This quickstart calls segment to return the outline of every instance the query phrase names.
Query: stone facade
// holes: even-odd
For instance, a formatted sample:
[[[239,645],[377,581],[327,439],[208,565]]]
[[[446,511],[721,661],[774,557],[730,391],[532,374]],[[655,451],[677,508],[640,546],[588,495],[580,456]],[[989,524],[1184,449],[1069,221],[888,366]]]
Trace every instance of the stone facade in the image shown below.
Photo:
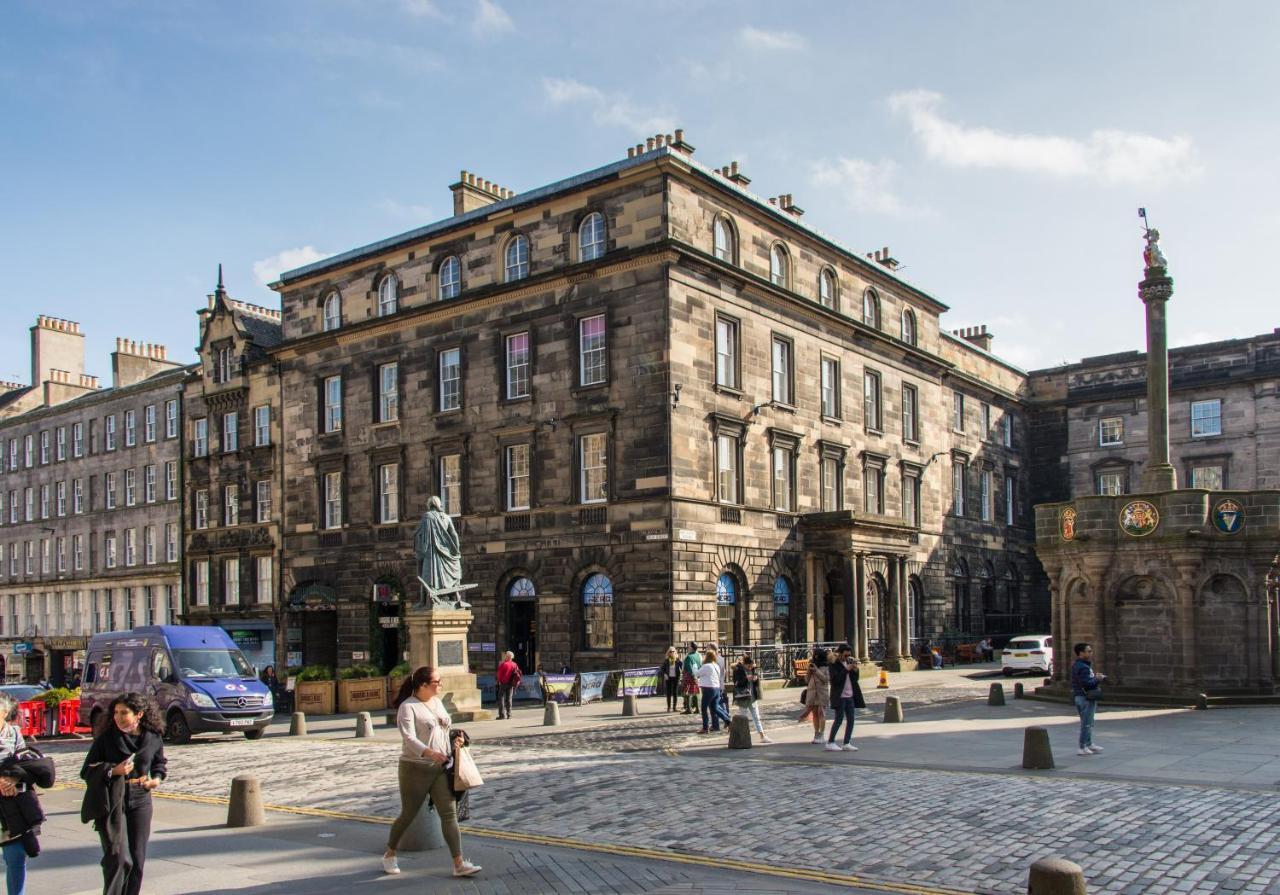
[[[99,390],[95,378],[83,374],[83,337],[74,323],[42,316],[33,329],[33,386],[15,391],[0,424],[3,457],[0,488],[5,503],[0,518],[0,647],[7,679],[63,681],[68,670],[79,665],[90,634],[176,620],[181,611],[180,564],[181,540],[180,395],[188,369],[167,359],[164,348],[120,339],[112,356],[113,387]]]
[[[283,574],[304,661],[344,665],[365,656],[389,668],[405,649],[398,606],[419,596],[410,539],[429,495],[443,493],[463,538],[465,580],[474,582],[473,665],[482,672],[509,646],[527,667],[613,668],[654,662],[671,642],[852,639],[866,658],[907,656],[910,637],[967,636],[1048,619],[1031,547],[1022,373],[990,354],[986,332],[945,333],[938,321],[946,306],[897,275],[887,251],[872,258],[850,252],[801,222],[792,201],[765,201],[746,192],[740,175],[699,165],[679,134],[619,162],[519,196],[464,175],[466,198],[454,218],[287,273],[281,279],[284,342],[274,350],[283,388]],[[717,380],[717,331],[722,320],[733,325],[732,382]],[[732,444],[732,484],[721,487],[719,445]],[[774,341],[786,347],[777,394],[773,386]],[[903,431],[903,386],[914,388],[907,432]],[[388,389],[395,394],[395,416],[385,419]]]
[[[260,668],[285,662],[285,632],[280,629],[279,572],[280,568],[279,499],[281,492],[281,397],[279,377],[267,352],[280,342],[280,312],[229,299],[221,284],[200,315],[199,364],[193,369],[185,387],[185,475],[187,624],[220,625],[229,631],[250,663]]]

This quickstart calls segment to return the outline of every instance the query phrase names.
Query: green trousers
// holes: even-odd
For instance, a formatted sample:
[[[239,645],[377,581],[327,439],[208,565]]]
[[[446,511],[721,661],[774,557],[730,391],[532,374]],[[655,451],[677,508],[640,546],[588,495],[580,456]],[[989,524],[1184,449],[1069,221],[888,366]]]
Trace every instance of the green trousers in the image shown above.
[[[398,778],[402,809],[391,827],[387,845],[388,849],[395,850],[401,838],[429,797],[439,815],[442,834],[452,856],[457,859],[462,853],[459,831],[456,816],[456,805],[447,774],[443,766],[439,764],[401,760],[398,767]]]

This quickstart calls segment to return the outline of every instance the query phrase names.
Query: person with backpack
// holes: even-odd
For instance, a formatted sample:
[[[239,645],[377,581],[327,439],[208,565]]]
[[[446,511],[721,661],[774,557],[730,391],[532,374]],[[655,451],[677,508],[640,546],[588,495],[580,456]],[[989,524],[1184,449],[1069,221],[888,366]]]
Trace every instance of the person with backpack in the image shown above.
[[[512,708],[513,693],[518,689],[522,681],[522,673],[517,663],[514,662],[514,652],[506,651],[503,658],[497,669],[496,678],[498,689],[498,718],[510,720]]]

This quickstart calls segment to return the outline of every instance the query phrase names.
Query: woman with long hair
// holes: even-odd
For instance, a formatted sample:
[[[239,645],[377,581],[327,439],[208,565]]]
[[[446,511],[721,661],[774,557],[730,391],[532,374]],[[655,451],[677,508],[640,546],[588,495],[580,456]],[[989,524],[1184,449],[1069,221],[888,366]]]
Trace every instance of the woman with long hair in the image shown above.
[[[152,793],[168,773],[162,738],[163,722],[155,703],[141,693],[131,692],[116,697],[100,720],[80,775],[87,783],[83,816],[92,817],[99,835],[103,853],[104,895],[137,895],[141,890],[152,817]]]
[[[391,874],[400,873],[395,851],[399,842],[429,796],[440,819],[442,833],[453,859],[453,876],[459,877],[473,876],[483,868],[463,859],[455,803],[448,772],[452,763],[456,742],[465,740],[465,733],[451,730],[451,719],[440,698],[441,680],[438,672],[430,666],[421,666],[404,680],[394,702],[397,712],[397,723],[402,739],[402,751],[397,769],[402,808],[391,828],[382,861],[384,872]]]
[[[823,733],[826,725],[825,712],[830,696],[830,685],[829,668],[833,655],[824,647],[814,647],[806,679],[805,711],[798,720],[802,723],[809,718],[812,722],[814,733],[813,744],[824,744]]]
[[[683,669],[683,664],[674,645],[668,649],[660,669],[659,676],[662,681],[667,705],[667,712],[675,712],[678,692]]]

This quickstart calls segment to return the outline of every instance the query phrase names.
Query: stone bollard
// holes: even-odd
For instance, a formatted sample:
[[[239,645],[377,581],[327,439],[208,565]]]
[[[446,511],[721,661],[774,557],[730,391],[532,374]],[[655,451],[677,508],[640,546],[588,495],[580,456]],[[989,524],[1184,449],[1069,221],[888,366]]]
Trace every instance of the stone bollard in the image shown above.
[[[752,749],[750,720],[747,715],[738,713],[732,716],[729,725],[729,733],[728,748],[733,749]]]
[[[231,785],[226,826],[232,828],[256,826],[265,824],[265,813],[260,785],[257,776],[246,774],[234,777]]]
[[[1014,699],[1020,699],[1024,698],[1024,687],[1023,683],[1019,682],[1014,685]]]
[[[1054,763],[1047,729],[1042,727],[1030,727],[1025,729],[1022,768],[1027,769],[1054,769]]]
[[[1002,683],[992,683],[989,690],[988,703],[989,706],[1002,706],[1006,705],[1005,697]]]
[[[358,712],[356,720],[355,738],[366,738],[374,736],[373,723],[369,712]]]
[[[294,736],[303,736],[307,734],[306,717],[304,712],[293,712],[291,716],[289,735]]]
[[[394,711],[386,715],[386,719],[385,723],[389,726],[394,728],[398,726],[397,715]]]
[[[421,808],[402,836],[397,847],[397,851],[428,851],[442,848],[445,844],[442,835],[439,816],[430,806],[430,802],[424,802]]]
[[[552,701],[547,703],[544,708],[544,713],[543,726],[560,726],[560,718],[559,703]]]
[[[1208,698],[1207,694],[1202,693],[1197,695],[1196,710],[1207,710],[1209,706],[1208,703]]]
[[[634,695],[624,695],[622,707],[622,715],[626,717],[639,716],[639,708],[638,697]]]
[[[884,723],[901,723],[904,719],[903,709],[899,697],[893,696],[888,696],[885,703],[884,718]]]
[[[1027,891],[1028,895],[1087,895],[1085,881],[1082,868],[1073,862],[1062,858],[1051,857],[1038,860],[1030,867]]]

